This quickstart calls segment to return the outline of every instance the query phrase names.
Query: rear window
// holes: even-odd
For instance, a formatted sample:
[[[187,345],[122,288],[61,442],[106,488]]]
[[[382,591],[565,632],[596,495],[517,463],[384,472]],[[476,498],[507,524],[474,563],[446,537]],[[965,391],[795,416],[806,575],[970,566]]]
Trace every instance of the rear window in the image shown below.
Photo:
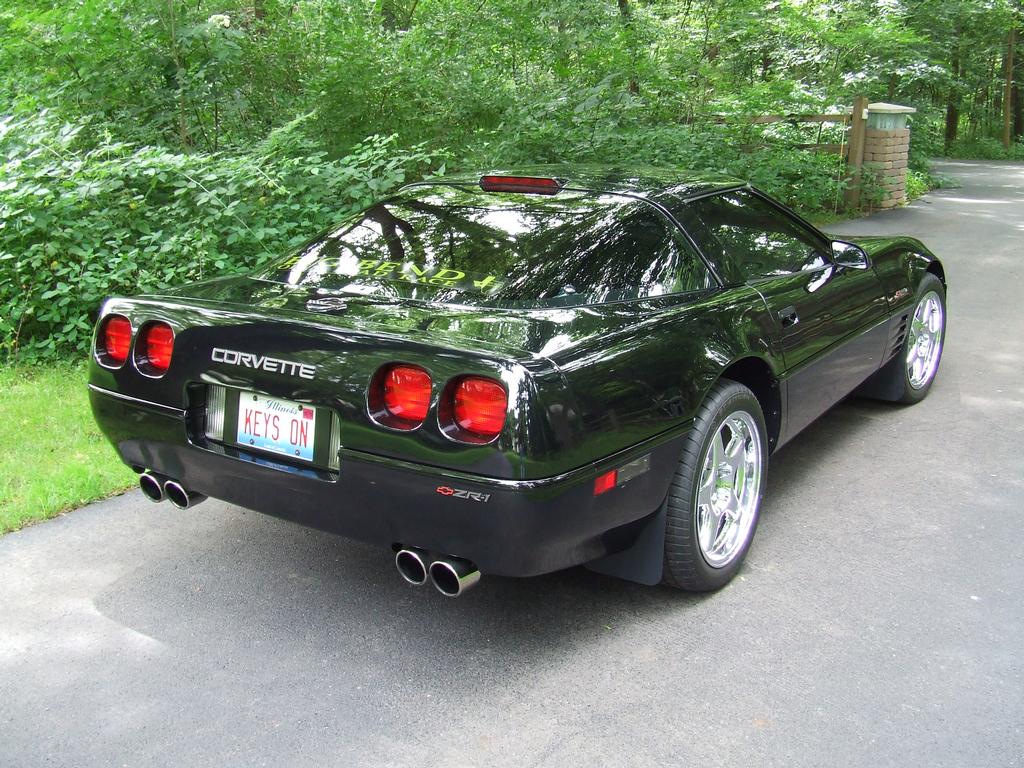
[[[294,285],[306,285],[346,293],[450,303],[516,307],[577,305],[649,297],[709,288],[708,272],[658,212],[646,203],[606,195],[566,193],[555,199],[516,194],[488,194],[438,186],[377,204],[305,247],[262,276],[266,279]]]

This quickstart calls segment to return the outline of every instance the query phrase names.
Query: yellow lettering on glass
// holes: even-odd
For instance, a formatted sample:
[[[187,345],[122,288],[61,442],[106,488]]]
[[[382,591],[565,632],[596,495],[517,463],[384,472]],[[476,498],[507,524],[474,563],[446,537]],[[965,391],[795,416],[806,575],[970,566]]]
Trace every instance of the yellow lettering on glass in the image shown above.
[[[428,267],[421,270],[414,263],[406,263],[402,269],[402,279],[412,282],[419,282],[421,279],[426,278],[432,273],[432,268]]]
[[[475,280],[473,284],[476,288],[483,290],[496,281],[497,277],[490,275],[482,280]]]
[[[433,284],[447,285],[450,286],[466,277],[466,273],[459,270],[449,269],[442,269],[431,278],[429,282]]]

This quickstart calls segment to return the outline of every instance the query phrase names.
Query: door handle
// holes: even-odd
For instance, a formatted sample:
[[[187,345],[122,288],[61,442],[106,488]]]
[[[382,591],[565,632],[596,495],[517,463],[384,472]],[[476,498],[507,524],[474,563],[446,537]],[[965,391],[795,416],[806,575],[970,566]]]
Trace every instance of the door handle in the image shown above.
[[[799,321],[798,313],[795,307],[791,306],[783,309],[778,312],[778,315],[782,328],[787,328],[796,325]]]

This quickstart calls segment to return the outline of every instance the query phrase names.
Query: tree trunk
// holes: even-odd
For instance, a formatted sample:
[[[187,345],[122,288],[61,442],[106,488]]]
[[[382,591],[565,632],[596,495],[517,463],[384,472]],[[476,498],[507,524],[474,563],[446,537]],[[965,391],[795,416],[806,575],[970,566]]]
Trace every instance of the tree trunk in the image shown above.
[[[1016,44],[1016,28],[1011,28],[1008,37],[1007,49],[1005,61],[1003,99],[1003,126],[1002,137],[1004,148],[1009,150],[1012,140],[1012,96],[1014,65],[1014,56]]]
[[[950,88],[948,93],[945,120],[945,146],[948,151],[952,143],[956,141],[960,117],[959,98],[959,82],[961,75],[960,50],[960,31],[958,26],[955,32],[955,40],[952,52],[951,71],[954,81]]]
[[[945,147],[948,150],[952,143],[956,141],[959,121],[959,109],[954,99],[951,95],[947,104],[945,118]]]
[[[627,43],[630,53],[632,70],[629,74],[628,89],[629,93],[634,94],[639,94],[639,85],[636,71],[637,59],[635,48],[635,44],[632,38],[633,25],[632,24],[632,10],[629,4],[629,0],[617,0],[619,14],[628,36]]]
[[[1021,91],[1021,84],[1024,79],[1024,56],[1018,55],[1015,58],[1015,73],[1013,86],[1011,90],[1013,114],[1013,138],[1018,139],[1024,135],[1024,95]],[[1018,45],[1024,34],[1019,29],[1017,35]]]
[[[176,90],[175,99],[177,107],[177,122],[179,143],[183,152],[188,153],[192,143],[188,123],[188,105],[185,90],[186,72],[177,37],[176,26],[176,13],[173,0],[168,0],[167,4],[168,14],[167,28],[171,54],[175,74],[174,79]]]

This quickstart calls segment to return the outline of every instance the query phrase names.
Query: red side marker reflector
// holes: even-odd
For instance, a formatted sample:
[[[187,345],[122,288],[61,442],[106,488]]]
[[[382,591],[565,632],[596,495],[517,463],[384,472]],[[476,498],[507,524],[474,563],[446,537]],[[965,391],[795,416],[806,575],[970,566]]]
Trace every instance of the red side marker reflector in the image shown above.
[[[617,470],[612,470],[596,477],[594,484],[594,495],[597,496],[613,489],[617,483]]]
[[[481,178],[479,183],[482,190],[490,192],[517,192],[552,195],[557,193],[562,189],[564,182],[554,178],[493,175],[486,175]]]

